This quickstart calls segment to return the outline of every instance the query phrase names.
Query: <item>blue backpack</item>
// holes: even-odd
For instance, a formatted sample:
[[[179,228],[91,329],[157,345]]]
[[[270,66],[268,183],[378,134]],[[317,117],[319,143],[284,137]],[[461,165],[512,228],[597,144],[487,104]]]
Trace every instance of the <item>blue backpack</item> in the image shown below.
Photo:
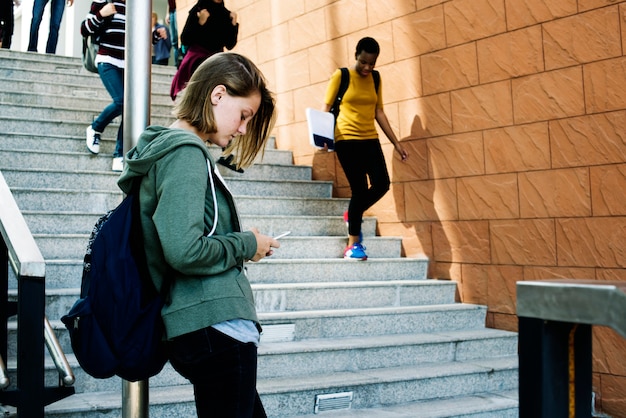
[[[132,191],[117,207],[100,218],[92,231],[84,259],[80,298],[75,303],[67,315],[60,318],[69,331],[72,348],[77,360],[86,373],[96,378],[108,378],[116,375],[128,381],[137,381],[147,379],[159,373],[168,361],[163,341],[164,327],[160,312],[164,302],[163,295],[155,288],[148,272],[143,242],[143,236],[139,216],[138,180],[136,180]]]

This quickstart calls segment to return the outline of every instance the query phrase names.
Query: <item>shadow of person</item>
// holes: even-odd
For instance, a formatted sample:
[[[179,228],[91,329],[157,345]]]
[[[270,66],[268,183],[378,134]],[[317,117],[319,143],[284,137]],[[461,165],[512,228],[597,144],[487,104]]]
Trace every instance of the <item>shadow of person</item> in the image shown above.
[[[409,155],[408,161],[402,162],[391,143],[384,145],[386,159],[390,167],[391,191],[371,209],[380,217],[379,222],[380,235],[393,235],[402,237],[402,256],[411,258],[426,255],[429,260],[428,277],[434,279],[459,279],[460,275],[455,274],[452,253],[452,248],[446,232],[445,221],[458,219],[455,194],[454,179],[436,179],[436,164],[429,151],[429,142],[432,135],[418,114],[415,114],[411,126],[410,135],[400,140]],[[459,299],[457,287],[457,300]]]

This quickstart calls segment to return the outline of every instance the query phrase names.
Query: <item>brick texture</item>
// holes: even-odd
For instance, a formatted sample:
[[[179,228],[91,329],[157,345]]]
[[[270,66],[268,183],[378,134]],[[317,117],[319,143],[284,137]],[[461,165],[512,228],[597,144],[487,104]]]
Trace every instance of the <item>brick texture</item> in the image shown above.
[[[403,255],[430,257],[429,276],[457,281],[459,301],[488,305],[487,326],[517,330],[515,281],[540,280],[559,278],[626,281],[626,18],[626,0],[228,0],[228,7],[240,14],[240,40],[235,50],[256,60],[276,94],[279,116],[275,132],[279,148],[293,150],[295,163],[312,165],[314,179],[333,180],[336,197],[349,197],[350,190],[334,154],[315,151],[308,145],[304,108],[320,108],[328,77],[336,67],[353,65],[355,43],[363,36],[374,36],[382,46],[377,65],[383,77],[385,110],[396,133],[410,153],[409,161],[401,164],[381,131],[381,140],[392,179],[391,191],[367,213],[378,217],[378,234],[403,237]],[[626,371],[623,360],[626,341],[614,332],[600,329],[594,333],[594,390],[598,393],[596,407],[610,416],[625,417]],[[196,0],[179,0],[179,20]]]

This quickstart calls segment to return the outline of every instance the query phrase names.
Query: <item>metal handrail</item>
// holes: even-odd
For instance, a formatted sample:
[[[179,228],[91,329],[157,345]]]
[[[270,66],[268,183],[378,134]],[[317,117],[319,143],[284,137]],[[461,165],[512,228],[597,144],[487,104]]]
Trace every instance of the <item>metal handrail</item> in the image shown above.
[[[43,279],[45,276],[45,262],[37,245],[23,217],[1,172],[0,173],[0,203],[0,230],[7,245],[9,256],[9,260],[14,271],[17,276],[22,276],[35,277]]]
[[[44,318],[45,342],[62,382],[65,386],[69,386],[73,385],[75,381],[75,377],[70,366],[51,325],[47,317]]]
[[[3,176],[0,171],[0,231],[2,238],[1,242],[6,251],[3,257],[12,268],[18,280],[18,301],[17,305],[18,323],[18,345],[29,341],[25,336],[32,328],[41,326],[41,334],[33,338],[32,344],[43,347],[45,342],[58,371],[62,382],[65,386],[71,386],[75,380],[73,373],[48,320],[45,316],[45,261]],[[20,382],[31,390],[49,394],[45,399],[38,399],[35,406],[19,400],[15,401],[27,411],[33,411],[43,408],[42,403],[73,393],[73,387],[66,390],[57,390],[53,388],[49,391],[39,387],[38,380],[28,374],[43,372],[43,363],[34,358],[24,356],[18,353],[18,393]],[[10,383],[5,365],[0,366],[0,387],[6,388]],[[2,272],[2,296],[7,299],[7,271]],[[6,345],[6,326],[4,326],[2,339]],[[0,348],[0,352],[6,356],[6,346]],[[28,296],[29,300],[28,305],[24,299]],[[18,395],[17,399],[26,399]],[[29,351],[34,350],[20,350],[20,352]],[[11,396],[5,392],[3,396]],[[42,370],[32,370],[37,367]]]
[[[10,380],[8,376],[6,366],[2,358],[2,356],[0,356],[0,389],[4,389],[9,386],[10,382]]]
[[[522,317],[537,318],[547,320],[594,325],[605,325],[617,331],[622,337],[626,338],[626,283],[613,281],[556,279],[554,280],[517,282],[517,314]]]

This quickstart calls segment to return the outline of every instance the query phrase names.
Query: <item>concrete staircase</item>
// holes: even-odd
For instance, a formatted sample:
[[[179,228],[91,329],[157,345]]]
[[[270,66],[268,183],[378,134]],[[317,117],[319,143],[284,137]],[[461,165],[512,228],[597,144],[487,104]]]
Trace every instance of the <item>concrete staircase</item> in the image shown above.
[[[455,303],[455,282],[427,280],[427,258],[401,258],[401,240],[397,237],[376,237],[376,218],[365,218],[363,231],[370,259],[364,263],[342,260],[346,229],[341,217],[348,200],[332,198],[331,182],[311,181],[311,167],[293,166],[291,152],[268,148],[264,159],[241,175],[224,168],[223,173],[236,197],[245,227],[255,226],[269,235],[292,230],[272,257],[248,266],[261,322],[265,330],[259,350],[258,389],[270,417],[328,416],[339,417],[517,417],[517,334],[484,328],[486,307]],[[79,292],[83,256],[89,232],[98,217],[121,201],[122,195],[116,184],[118,174],[109,170],[117,125],[107,127],[99,156],[89,155],[84,144],[84,128],[110,100],[98,77],[83,70],[78,59],[0,50],[0,170],[8,183],[47,262],[46,278],[47,312],[76,375],[76,395],[46,407],[46,417],[121,417],[121,381],[117,378],[98,380],[84,374],[72,355],[69,340],[59,318],[71,307]],[[191,387],[167,365],[163,372],[150,380],[150,417],[195,416]],[[152,77],[152,124],[171,123],[168,90],[174,68],[154,67]],[[8,366],[15,382],[15,323],[11,323]],[[45,377],[48,386],[58,385],[58,375],[50,361]],[[11,298],[16,298],[16,278],[10,278]]]

